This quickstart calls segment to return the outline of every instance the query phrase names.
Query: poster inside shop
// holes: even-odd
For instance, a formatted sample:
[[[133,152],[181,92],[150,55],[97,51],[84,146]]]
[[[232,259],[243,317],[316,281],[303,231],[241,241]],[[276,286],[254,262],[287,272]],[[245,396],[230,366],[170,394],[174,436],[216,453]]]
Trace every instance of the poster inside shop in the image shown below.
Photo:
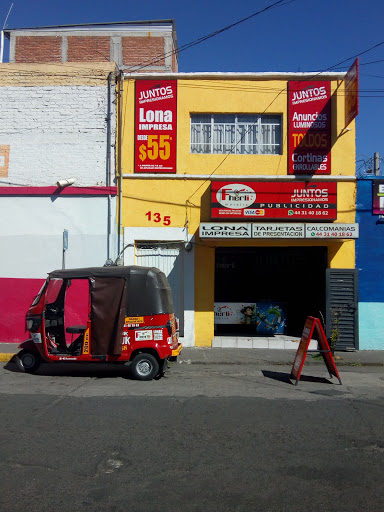
[[[214,323],[217,324],[254,326],[254,332],[257,334],[284,334],[286,331],[287,307],[286,303],[278,302],[238,303],[214,302]]]
[[[307,220],[337,220],[337,182],[320,182],[316,183],[272,181],[268,182],[243,182],[239,183],[229,182],[213,181],[211,187],[211,219],[245,219],[250,220],[277,219],[294,221],[294,219]]]
[[[319,174],[324,175],[331,174],[331,87],[329,81],[290,81],[288,95],[288,174]]]
[[[177,108],[177,80],[136,80],[135,119],[135,172],[142,173],[176,173],[176,138]]]

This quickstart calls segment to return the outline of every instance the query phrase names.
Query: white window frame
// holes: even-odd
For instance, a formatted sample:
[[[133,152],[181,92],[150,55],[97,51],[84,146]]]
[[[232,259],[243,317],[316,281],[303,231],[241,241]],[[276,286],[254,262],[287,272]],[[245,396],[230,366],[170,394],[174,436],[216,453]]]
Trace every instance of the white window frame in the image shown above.
[[[190,154],[216,154],[259,155],[266,155],[273,156],[282,154],[282,130],[283,120],[281,114],[251,114],[247,113],[243,114],[238,113],[234,114],[223,114],[228,117],[233,117],[233,122],[223,122],[219,120],[215,120],[215,116],[224,115],[220,113],[191,113],[190,120]],[[250,131],[250,127],[257,126],[258,139],[256,143],[247,143],[243,141],[236,142],[240,126],[248,126],[247,135]],[[227,128],[233,126],[235,133],[235,142],[217,142],[215,139],[215,127],[219,126],[223,126],[224,135]],[[262,126],[267,126],[271,127],[276,126],[280,126],[279,141],[276,143],[269,142],[265,143],[262,138]],[[210,142],[192,142],[192,133],[193,125],[199,124],[202,132],[205,126],[210,128]],[[210,117],[210,121],[197,123],[192,121],[193,116]],[[243,145],[253,146],[256,151],[245,153],[240,151]],[[272,153],[265,153],[262,151],[265,146],[270,147],[276,147],[279,151]],[[193,151],[193,148],[205,146],[209,147],[209,151]],[[263,122],[263,120],[273,117],[279,118],[279,122]],[[240,117],[246,117],[247,115],[255,120],[250,119],[249,122],[237,120]],[[222,151],[217,151],[217,145],[222,145]]]

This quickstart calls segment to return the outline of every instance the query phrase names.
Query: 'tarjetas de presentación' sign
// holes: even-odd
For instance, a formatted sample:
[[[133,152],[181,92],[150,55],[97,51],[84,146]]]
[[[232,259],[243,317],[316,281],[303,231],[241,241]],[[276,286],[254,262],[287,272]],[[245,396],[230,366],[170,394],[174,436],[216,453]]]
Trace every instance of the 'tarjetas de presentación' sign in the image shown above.
[[[313,239],[355,239],[359,237],[359,225],[355,223],[348,224],[344,223],[315,223],[311,224],[305,223],[226,223],[216,222],[218,223],[201,223],[199,229],[199,234],[200,238],[253,239],[288,239],[296,239],[300,238]]]

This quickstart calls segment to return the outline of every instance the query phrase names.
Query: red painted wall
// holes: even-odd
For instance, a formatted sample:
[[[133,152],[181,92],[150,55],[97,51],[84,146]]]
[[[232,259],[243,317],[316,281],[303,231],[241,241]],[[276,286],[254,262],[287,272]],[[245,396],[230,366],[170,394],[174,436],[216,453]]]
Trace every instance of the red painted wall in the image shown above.
[[[25,330],[25,316],[34,298],[38,293],[46,279],[29,279],[7,278],[0,278],[0,342],[11,343],[19,343],[29,338],[29,332]],[[88,280],[72,280],[72,286],[68,288],[66,295],[65,318],[65,327],[72,325],[86,325],[89,311],[88,298],[89,294],[88,287]],[[72,340],[72,335],[67,333],[66,337],[69,344]]]
[[[28,279],[6,278],[0,278],[0,342],[6,342],[19,343],[29,338],[29,334],[25,329],[25,317],[31,303],[44,283],[46,279]]]

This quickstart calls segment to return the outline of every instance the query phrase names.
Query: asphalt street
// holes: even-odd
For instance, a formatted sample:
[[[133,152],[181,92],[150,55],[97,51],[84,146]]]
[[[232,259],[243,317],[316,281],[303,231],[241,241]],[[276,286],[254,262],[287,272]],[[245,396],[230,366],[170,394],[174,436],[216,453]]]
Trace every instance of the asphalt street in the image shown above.
[[[289,378],[291,367],[285,364],[214,364],[182,360],[172,364],[165,377],[147,383],[131,380],[127,368],[104,365],[43,365],[36,375],[20,374],[13,363],[1,364],[0,369],[0,417],[2,426],[0,463],[1,511],[60,511],[156,512],[161,511],[309,511],[383,511],[384,434],[382,427],[384,399],[384,374],[382,366],[339,368],[342,384],[330,378],[322,364],[305,366],[302,379],[296,387]]]

